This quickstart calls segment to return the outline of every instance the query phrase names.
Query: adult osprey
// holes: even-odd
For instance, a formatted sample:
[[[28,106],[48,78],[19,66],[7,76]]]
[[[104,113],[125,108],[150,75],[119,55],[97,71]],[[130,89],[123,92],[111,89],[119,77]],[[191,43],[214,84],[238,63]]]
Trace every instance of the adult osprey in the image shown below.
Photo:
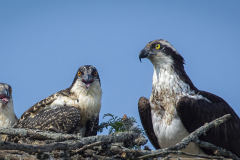
[[[18,119],[15,114],[13,104],[12,94],[12,90],[11,86],[5,83],[0,83],[0,127],[12,127],[12,126]]]
[[[142,124],[151,142],[156,149],[163,148],[167,148],[174,145],[179,142],[190,133],[206,123],[209,122],[226,114],[231,114],[232,118],[223,124],[215,128],[210,129],[206,134],[199,137],[200,140],[205,141],[226,149],[230,151],[239,157],[240,157],[240,119],[231,107],[221,98],[213,94],[203,91],[197,89],[189,78],[184,69],[184,59],[168,41],[162,39],[149,42],[139,54],[139,58],[148,58],[152,63],[154,67],[154,70],[152,82],[152,92],[149,101],[146,97],[141,97],[138,104],[139,112]],[[202,153],[209,154],[213,154],[213,151],[198,147],[195,143],[191,142],[184,150],[184,151],[196,154]]]
[[[101,107],[101,100],[102,92],[99,75],[97,69],[90,65],[86,65],[79,68],[76,74],[72,84],[69,88],[60,91],[48,97],[37,103],[30,108],[23,114],[19,120],[14,126],[16,128],[29,128],[36,129],[49,130],[57,132],[72,133],[80,133],[84,136],[89,136],[96,135],[97,131],[99,118],[99,114]]]

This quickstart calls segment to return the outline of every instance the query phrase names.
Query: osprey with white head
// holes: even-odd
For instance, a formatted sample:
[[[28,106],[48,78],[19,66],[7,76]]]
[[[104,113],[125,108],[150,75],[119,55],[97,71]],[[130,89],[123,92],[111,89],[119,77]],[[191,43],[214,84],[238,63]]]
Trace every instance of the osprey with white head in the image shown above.
[[[146,97],[141,97],[138,104],[139,112],[142,124],[151,142],[156,149],[170,147],[176,144],[195,130],[207,122],[209,122],[226,114],[231,114],[232,118],[225,123],[215,128],[210,129],[206,134],[199,137],[200,140],[208,142],[228,150],[240,157],[240,119],[231,107],[221,98],[211,93],[199,90],[196,88],[184,70],[184,59],[168,41],[161,39],[149,42],[141,51],[139,55],[139,59],[148,58],[152,63],[154,67],[154,70],[152,82],[152,91],[149,101]],[[195,154],[214,154],[211,150],[204,149],[191,142],[184,150],[184,151]]]

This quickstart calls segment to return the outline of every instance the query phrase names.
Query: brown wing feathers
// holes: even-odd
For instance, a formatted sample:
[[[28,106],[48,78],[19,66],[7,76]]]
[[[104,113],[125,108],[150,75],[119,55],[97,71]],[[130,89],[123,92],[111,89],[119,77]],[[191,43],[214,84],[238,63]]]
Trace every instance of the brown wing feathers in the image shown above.
[[[209,122],[226,114],[231,114],[232,118],[226,122],[216,127],[209,130],[206,134],[199,137],[200,140],[208,142],[213,144],[219,147],[221,147],[230,151],[240,157],[240,126],[239,128],[240,123],[240,119],[231,107],[221,98],[213,94],[203,91],[199,91],[198,95],[199,94],[211,101],[211,103],[204,100],[197,100],[192,98],[186,97],[181,98],[178,104],[177,112],[184,126],[188,131],[190,133],[207,122]],[[201,148],[204,152],[211,155],[213,152],[204,148]]]
[[[49,109],[44,111],[45,107],[46,107],[50,106],[60,95],[67,96],[69,95],[69,90],[67,89],[58,92],[44,99],[37,103],[27,110],[15,124],[13,127],[16,128],[26,128],[35,129],[48,130],[58,132],[67,133],[71,133],[75,130],[79,123],[80,119],[80,114],[77,108],[73,106],[57,106],[54,108]]]
[[[75,130],[79,123],[80,119],[80,114],[77,108],[73,106],[69,106],[65,107],[57,107],[53,109],[47,110],[43,112],[40,112],[36,115],[32,117],[31,116],[25,119],[23,119],[22,118],[21,123],[17,123],[12,127],[17,128],[26,128],[33,129],[48,130],[58,132],[67,133],[71,133]]]
[[[138,102],[138,108],[141,121],[143,127],[150,141],[155,148],[155,149],[159,149],[161,148],[159,144],[158,145],[158,141],[153,129],[152,119],[151,114],[151,109],[150,104],[148,99],[144,97],[141,97]]]
[[[53,101],[57,99],[57,94],[52,94],[52,95],[42,100],[34,105],[26,111],[23,114],[20,118],[20,119],[24,119],[30,116],[32,116],[32,117],[36,115],[38,113],[48,105],[50,105]]]
[[[99,119],[99,115],[98,117],[94,117],[94,116],[90,119],[92,120],[87,121],[86,128],[86,130],[85,137],[92,136],[98,135],[97,134]]]

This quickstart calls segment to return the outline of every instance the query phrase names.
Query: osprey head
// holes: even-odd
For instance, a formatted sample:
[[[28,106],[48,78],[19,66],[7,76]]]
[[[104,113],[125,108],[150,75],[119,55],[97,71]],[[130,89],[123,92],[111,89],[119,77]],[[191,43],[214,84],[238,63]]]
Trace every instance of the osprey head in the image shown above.
[[[195,87],[186,73],[184,69],[184,59],[178,52],[168,41],[162,39],[156,40],[150,42],[146,45],[144,49],[143,48],[139,54],[139,58],[141,62],[141,58],[147,58],[151,61],[154,66],[154,70],[158,71],[162,69],[165,70],[170,74],[174,73],[173,72],[177,74],[183,82],[187,83],[190,87],[191,88],[197,91],[197,88]]]
[[[143,48],[139,54],[139,56],[140,62],[142,58],[147,58],[152,62],[154,66],[160,65],[161,66],[170,66],[174,65],[174,64],[183,66],[184,62],[184,60],[183,58],[178,52],[168,41],[162,39],[156,40],[150,42],[146,45],[144,49]]]
[[[73,86],[77,81],[79,85],[80,83],[80,86],[86,88],[87,90],[93,85],[100,85],[100,78],[97,70],[94,66],[90,65],[83,65],[85,66],[81,66],[78,70],[74,79],[72,86]]]
[[[2,105],[3,106],[7,105],[10,101],[12,104],[12,90],[11,86],[5,83],[0,83],[0,102]]]

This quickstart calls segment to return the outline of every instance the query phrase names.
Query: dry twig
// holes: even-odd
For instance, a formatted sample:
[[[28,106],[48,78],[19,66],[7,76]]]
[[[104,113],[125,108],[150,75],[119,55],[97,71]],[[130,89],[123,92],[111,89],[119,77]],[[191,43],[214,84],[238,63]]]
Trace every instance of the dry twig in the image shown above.
[[[232,117],[230,116],[232,115],[228,114],[216,119],[209,123],[207,123],[203,126],[199,128],[190,134],[180,142],[178,143],[174,146],[164,149],[160,149],[155,151],[151,151],[151,153],[150,154],[139,157],[137,158],[139,159],[143,159],[157,157],[162,156],[164,153],[166,156],[166,153],[178,150],[182,150],[183,149],[191,142],[193,142],[197,140],[199,136],[207,132],[210,128],[215,127],[225,122]],[[228,151],[225,152],[230,153],[227,155],[231,158],[239,160],[239,158],[235,155]],[[219,155],[226,155],[225,153],[221,152],[221,150],[218,151],[220,151]]]
[[[0,134],[5,134],[13,136],[25,137],[29,137],[37,139],[48,140],[46,139],[53,140],[62,140],[75,139],[79,139],[83,137],[73,134],[69,134],[59,133],[47,131],[36,130],[32,129],[16,128],[8,128],[0,127]]]
[[[82,148],[78,149],[75,151],[71,153],[71,155],[80,154],[84,152],[86,150],[94,147],[95,146],[101,145],[103,143],[100,141],[87,145],[83,146]]]
[[[190,142],[196,142],[199,146],[218,151],[219,155],[230,157],[234,159],[240,159],[230,152],[227,151],[206,142],[199,141],[198,137],[203,134],[207,132],[210,128],[215,127],[228,120],[232,116],[226,115],[208,123],[207,123],[190,134],[180,142],[174,146],[169,148],[150,151],[148,150],[142,150],[130,149],[126,147],[137,145],[141,146],[147,144],[147,139],[138,133],[130,132],[125,132],[115,133],[107,135],[102,135],[87,137],[82,137],[77,135],[69,134],[55,133],[46,131],[42,131],[30,129],[1,128],[0,129],[0,134],[7,134],[13,136],[26,137],[27,140],[29,136],[35,143],[36,139],[43,141],[42,145],[35,145],[27,144],[24,142],[31,143],[25,140],[22,144],[3,141],[0,141],[0,150],[18,150],[19,154],[22,153],[27,153],[24,155],[29,155],[33,152],[37,153],[43,156],[45,155],[54,156],[58,154],[59,157],[68,158],[72,157],[79,158],[90,157],[100,159],[113,159],[111,158],[120,159],[150,159],[155,157],[164,156],[169,158],[172,157],[168,154],[178,154],[208,159],[222,159],[223,157],[216,156],[198,155],[191,154],[180,151],[186,147]],[[9,153],[12,158],[13,153]]]
[[[123,142],[127,143],[131,142],[133,146],[134,144],[135,146],[135,139],[137,139],[138,138],[140,134],[131,132],[122,132],[118,133],[115,133],[107,135],[102,135],[87,137],[82,138],[78,140],[68,140],[61,142],[54,142],[49,144],[41,145],[37,145],[21,144],[3,141],[0,142],[0,149],[3,150],[18,150],[23,151],[28,153],[31,152],[50,152],[54,150],[75,150],[76,148],[80,148],[86,145],[97,142],[97,141],[101,141],[105,143],[110,143]],[[147,140],[148,139],[141,139],[145,142],[142,144],[146,144]]]
[[[226,157],[230,157],[234,159],[239,160],[239,158],[237,156],[230,152],[225,149],[218,147],[210,143],[201,141],[198,139],[197,139],[193,141],[201,147],[208,148],[206,149],[211,149],[216,152],[216,150],[218,154]]]

